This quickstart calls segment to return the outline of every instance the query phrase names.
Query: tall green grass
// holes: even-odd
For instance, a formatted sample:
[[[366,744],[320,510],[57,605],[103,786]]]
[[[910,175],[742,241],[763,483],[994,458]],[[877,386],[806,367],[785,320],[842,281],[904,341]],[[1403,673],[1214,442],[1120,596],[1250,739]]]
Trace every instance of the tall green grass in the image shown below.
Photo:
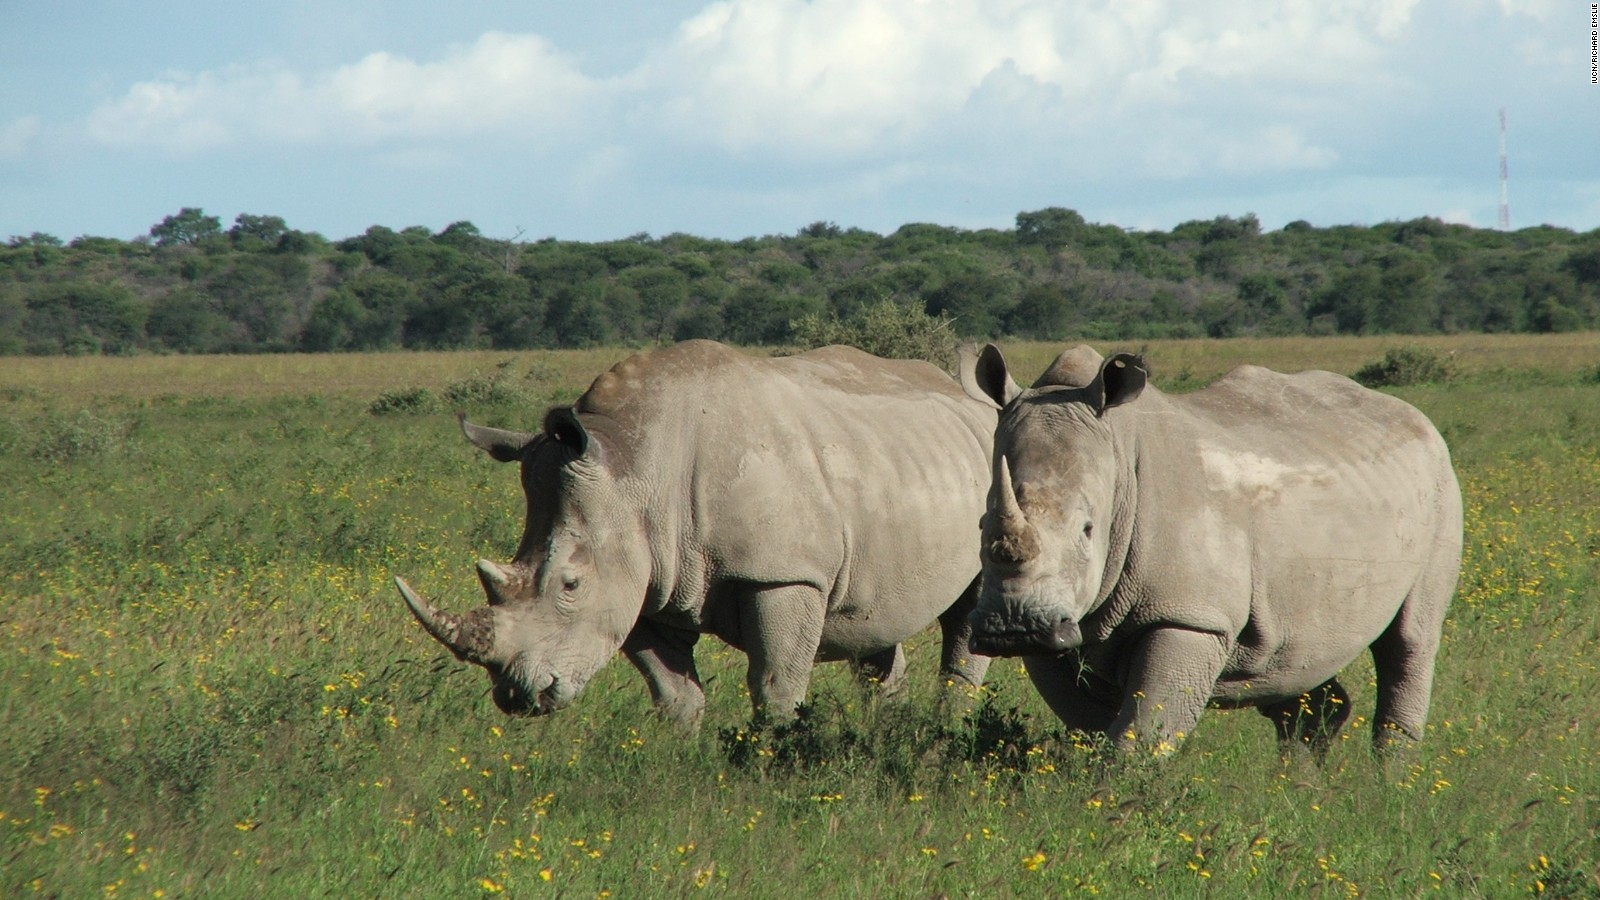
[[[475,418],[531,428],[545,404],[567,398],[605,365],[558,356],[498,358],[327,357],[301,390],[262,390],[259,375],[201,359],[159,391],[105,361],[75,360],[90,371],[52,382],[19,359],[0,375],[0,737],[0,896],[696,896],[1290,896],[1600,896],[1600,405],[1600,337],[1586,347],[1520,345],[1486,366],[1463,360],[1453,380],[1395,391],[1432,415],[1451,443],[1467,500],[1467,552],[1460,590],[1448,622],[1427,740],[1409,756],[1382,765],[1368,755],[1368,721],[1357,717],[1322,769],[1300,758],[1280,763],[1268,723],[1252,711],[1210,712],[1176,756],[1110,761],[1079,737],[1062,733],[1012,661],[997,663],[983,693],[948,695],[935,683],[936,633],[913,640],[910,696],[887,700],[859,690],[840,666],[819,667],[806,716],[785,728],[751,727],[740,655],[707,638],[699,649],[709,697],[704,731],[688,737],[651,718],[642,682],[620,658],[602,670],[573,708],[543,720],[509,720],[493,709],[483,674],[448,657],[411,622],[388,579],[395,572],[458,606],[480,602],[471,560],[509,555],[521,530],[516,475],[468,447],[446,408],[368,411],[381,393],[425,389],[441,399],[452,384],[488,375],[519,390],[466,397]],[[1321,361],[1315,340],[1278,345],[1152,344],[1151,362],[1180,388],[1204,381],[1245,350],[1348,372],[1385,354],[1377,339]],[[1363,659],[1346,675],[1358,716],[1371,715],[1371,666]],[[1054,348],[1007,348],[1025,362]]]

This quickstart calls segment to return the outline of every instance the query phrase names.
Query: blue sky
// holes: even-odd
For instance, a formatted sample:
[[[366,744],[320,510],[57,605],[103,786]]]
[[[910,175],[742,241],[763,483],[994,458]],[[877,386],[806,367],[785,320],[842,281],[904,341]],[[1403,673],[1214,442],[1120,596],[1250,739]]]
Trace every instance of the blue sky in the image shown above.
[[[283,216],[290,226],[342,239],[376,225],[438,229],[463,219],[495,238],[594,240],[679,232],[726,239],[789,233],[820,219],[885,233],[911,222],[1009,228],[1017,212],[1059,205],[1125,228],[1169,228],[1188,219],[1255,213],[1269,230],[1299,218],[1324,226],[1432,216],[1492,228],[1499,204],[1497,110],[1508,109],[1512,225],[1551,224],[1584,231],[1600,227],[1600,86],[1591,85],[1589,3],[1570,0],[1286,0],[1270,3],[1158,0],[827,0],[419,2],[0,2],[0,239],[37,232],[133,239],[179,208],[199,206],[228,225],[240,213]]]

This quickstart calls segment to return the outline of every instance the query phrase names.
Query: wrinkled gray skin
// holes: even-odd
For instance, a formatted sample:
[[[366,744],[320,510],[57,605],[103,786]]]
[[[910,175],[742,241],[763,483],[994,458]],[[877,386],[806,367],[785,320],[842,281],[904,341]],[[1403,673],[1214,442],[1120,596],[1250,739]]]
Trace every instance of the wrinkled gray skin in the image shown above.
[[[969,622],[979,565],[972,543],[986,492],[995,412],[928,363],[880,359],[838,346],[787,358],[757,358],[708,341],[693,341],[629,358],[598,378],[572,409],[552,409],[538,435],[463,425],[468,437],[497,460],[520,463],[528,509],[524,536],[510,564],[478,563],[489,605],[460,616],[439,610],[397,579],[402,594],[425,629],[459,656],[488,669],[497,706],[511,714],[544,714],[568,705],[619,647],[645,677],[658,711],[692,728],[705,703],[692,652],[700,633],[714,634],[749,655],[748,686],[757,711],[786,716],[803,700],[815,661],[848,660],[890,690],[905,670],[899,643],[938,617],[944,632],[943,675],[978,685],[989,660],[969,654]]]
[[[964,363],[962,379],[970,394],[1002,407],[982,543],[983,583],[973,621],[973,650],[994,656],[1021,656],[1036,688],[1068,727],[1106,733],[1118,747],[1167,751],[1191,731],[1207,705],[1256,707],[1274,721],[1285,747],[1306,743],[1320,758],[1350,710],[1335,676],[1365,648],[1371,650],[1377,676],[1376,744],[1407,743],[1422,736],[1443,620],[1457,581],[1462,545],[1462,504],[1446,445],[1431,423],[1412,406],[1329,372],[1287,375],[1245,365],[1195,394],[1168,396],[1148,385],[1143,359],[1124,353],[1105,360],[1083,345],[1063,353],[1029,390],[1018,387],[993,345]]]

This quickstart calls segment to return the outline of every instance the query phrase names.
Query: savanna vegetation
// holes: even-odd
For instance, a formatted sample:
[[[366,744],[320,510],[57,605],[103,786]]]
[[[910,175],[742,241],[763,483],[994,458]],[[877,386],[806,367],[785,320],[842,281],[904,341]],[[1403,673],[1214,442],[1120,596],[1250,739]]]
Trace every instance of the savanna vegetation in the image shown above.
[[[781,345],[830,328],[851,327],[884,303],[944,321],[965,337],[1136,339],[1249,336],[1572,332],[1600,327],[1600,230],[1583,233],[1546,226],[1503,232],[1422,219],[1369,226],[1316,227],[1302,220],[1266,233],[1253,215],[1184,222],[1169,231],[1134,231],[1088,222],[1074,210],[1054,207],[1017,214],[1014,229],[967,229],[908,223],[887,236],[819,221],[790,234],[726,241],[677,234],[588,243],[547,239],[531,242],[487,236],[466,220],[441,229],[372,227],[360,235],[336,240],[292,228],[279,216],[240,214],[230,228],[194,207],[166,217],[138,238],[15,236],[0,251],[0,354],[216,353],[467,348],[489,349],[574,348],[705,337],[749,345]]]
[[[1434,417],[1454,451],[1466,498],[1466,560],[1444,640],[1428,737],[1412,754],[1380,764],[1368,753],[1371,665],[1359,660],[1345,676],[1358,714],[1322,769],[1299,757],[1280,762],[1269,723],[1251,711],[1211,712],[1175,756],[1113,759],[1057,726],[1013,663],[996,663],[984,691],[950,695],[935,684],[936,629],[912,642],[909,696],[886,700],[861,691],[838,664],[819,668],[806,714],[791,727],[752,727],[739,655],[708,639],[700,648],[709,701],[704,732],[689,737],[652,718],[642,681],[620,658],[605,668],[573,707],[546,719],[508,720],[491,705],[482,673],[449,657],[411,621],[389,580],[397,572],[451,604],[478,603],[472,560],[510,555],[523,513],[516,475],[466,445],[448,412],[458,407],[491,424],[531,428],[545,404],[567,402],[623,350],[9,360],[0,372],[0,723],[0,895],[84,897],[281,896],[1096,896],[1219,897],[1600,896],[1600,516],[1600,336],[1156,340],[1145,348],[1162,388],[1190,390],[1237,362],[1424,373],[1396,391]],[[1019,372],[1042,370],[1057,345],[1007,344]]]

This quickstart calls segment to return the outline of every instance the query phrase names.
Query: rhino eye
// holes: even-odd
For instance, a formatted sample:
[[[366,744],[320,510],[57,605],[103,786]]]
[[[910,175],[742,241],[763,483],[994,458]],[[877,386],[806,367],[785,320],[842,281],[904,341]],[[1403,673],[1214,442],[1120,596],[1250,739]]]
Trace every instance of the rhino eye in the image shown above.
[[[1092,522],[1086,522],[1083,527],[1083,535],[1087,538],[1092,537],[1093,529],[1094,527]]]
[[[563,591],[567,593],[575,592],[581,583],[581,579],[576,576],[564,576],[561,580],[561,586]]]

